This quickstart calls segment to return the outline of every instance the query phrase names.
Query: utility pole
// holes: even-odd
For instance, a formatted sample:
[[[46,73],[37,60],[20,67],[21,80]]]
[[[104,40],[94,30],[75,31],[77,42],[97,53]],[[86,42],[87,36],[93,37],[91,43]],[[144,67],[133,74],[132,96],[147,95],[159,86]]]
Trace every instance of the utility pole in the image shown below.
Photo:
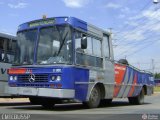
[[[127,56],[125,54],[125,58],[127,61]]]
[[[110,35],[110,39],[113,40],[113,37],[112,28],[108,28],[109,30]],[[113,44],[113,47],[117,47],[118,46]]]
[[[112,28],[109,28],[109,31],[111,35],[112,33]]]
[[[152,67],[152,73],[154,73],[155,68],[154,59],[152,59],[152,65],[151,63]]]
[[[139,70],[140,68],[140,62],[137,63]]]
[[[155,5],[156,6],[155,10],[156,12],[159,8],[158,5],[160,0],[153,0],[153,2]]]

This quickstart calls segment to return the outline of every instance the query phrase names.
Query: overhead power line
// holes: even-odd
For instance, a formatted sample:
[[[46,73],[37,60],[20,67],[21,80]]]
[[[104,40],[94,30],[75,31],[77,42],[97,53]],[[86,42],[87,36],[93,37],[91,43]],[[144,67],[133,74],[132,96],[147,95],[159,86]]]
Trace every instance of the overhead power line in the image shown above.
[[[140,13],[150,6],[152,2],[149,0],[141,9],[137,10],[138,12],[139,13]],[[117,34],[122,32],[120,31],[122,31],[129,27],[131,25],[127,24],[124,26],[123,27],[123,28],[117,32],[114,32]]]
[[[124,56],[128,57],[134,55],[136,53],[140,52],[146,48],[149,47],[155,43],[155,42],[160,41],[160,39],[159,39],[155,41],[153,41],[150,43],[146,45],[141,48],[140,48],[135,51],[130,53],[131,54],[127,54]],[[128,51],[123,52],[125,53],[121,53],[121,55],[126,53]]]

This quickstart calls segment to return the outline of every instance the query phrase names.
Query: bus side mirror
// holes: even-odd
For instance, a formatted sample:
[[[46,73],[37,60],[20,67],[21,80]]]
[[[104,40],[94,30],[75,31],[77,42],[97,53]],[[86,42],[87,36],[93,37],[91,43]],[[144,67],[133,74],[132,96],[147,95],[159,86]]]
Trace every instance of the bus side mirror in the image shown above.
[[[81,38],[81,49],[87,49],[87,37],[84,33]]]

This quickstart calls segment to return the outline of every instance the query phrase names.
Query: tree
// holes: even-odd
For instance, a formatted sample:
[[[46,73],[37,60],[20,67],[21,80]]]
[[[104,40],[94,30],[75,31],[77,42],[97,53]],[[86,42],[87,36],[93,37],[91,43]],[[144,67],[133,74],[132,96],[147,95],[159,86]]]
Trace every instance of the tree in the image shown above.
[[[159,79],[160,77],[160,73],[155,73],[154,77],[155,75],[155,79]]]

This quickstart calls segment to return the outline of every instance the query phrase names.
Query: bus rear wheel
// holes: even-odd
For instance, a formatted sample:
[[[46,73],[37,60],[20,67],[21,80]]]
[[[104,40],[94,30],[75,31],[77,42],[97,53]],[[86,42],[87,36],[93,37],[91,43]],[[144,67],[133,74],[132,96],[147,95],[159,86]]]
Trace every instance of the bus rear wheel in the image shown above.
[[[89,108],[97,108],[98,107],[100,103],[100,98],[101,100],[100,96],[101,98],[100,91],[99,87],[95,86],[92,90],[89,98],[89,101],[82,103]]]
[[[144,89],[143,87],[139,95],[135,97],[129,97],[128,99],[130,104],[139,105],[144,104],[144,98],[145,94]]]

